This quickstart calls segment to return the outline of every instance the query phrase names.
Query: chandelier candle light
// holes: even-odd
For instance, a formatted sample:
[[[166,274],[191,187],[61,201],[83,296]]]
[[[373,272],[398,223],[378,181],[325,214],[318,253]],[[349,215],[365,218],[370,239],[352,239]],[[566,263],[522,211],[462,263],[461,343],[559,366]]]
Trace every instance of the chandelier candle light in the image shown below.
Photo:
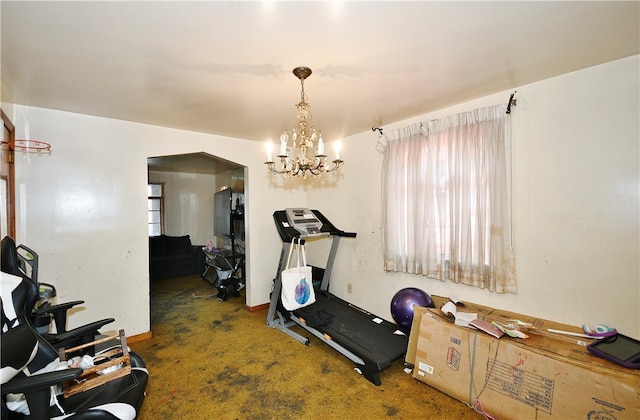
[[[293,70],[294,75],[301,81],[301,100],[296,106],[298,123],[290,130],[285,130],[280,137],[280,147],[277,157],[280,161],[280,168],[278,169],[273,159],[272,152],[273,145],[267,142],[267,160],[264,162],[270,172],[275,175],[282,174],[286,179],[295,176],[300,176],[304,179],[309,173],[314,177],[319,176],[323,173],[332,173],[338,171],[343,162],[340,158],[340,145],[336,142],[336,157],[327,167],[327,157],[321,131],[310,125],[311,120],[310,107],[304,91],[304,80],[311,75],[312,71],[306,67],[298,67]],[[311,154],[315,148],[315,153]]]

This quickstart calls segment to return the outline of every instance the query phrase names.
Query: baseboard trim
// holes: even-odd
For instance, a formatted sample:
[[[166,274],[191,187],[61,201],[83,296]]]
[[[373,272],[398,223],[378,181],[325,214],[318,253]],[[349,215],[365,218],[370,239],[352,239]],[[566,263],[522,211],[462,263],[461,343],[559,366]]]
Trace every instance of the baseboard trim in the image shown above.
[[[133,343],[142,341],[153,338],[152,337],[152,333],[153,332],[149,331],[147,332],[127,337],[127,343]]]
[[[269,303],[265,303],[263,304],[251,307],[247,305],[245,305],[245,309],[249,311],[250,312],[257,312],[268,308],[269,307]]]

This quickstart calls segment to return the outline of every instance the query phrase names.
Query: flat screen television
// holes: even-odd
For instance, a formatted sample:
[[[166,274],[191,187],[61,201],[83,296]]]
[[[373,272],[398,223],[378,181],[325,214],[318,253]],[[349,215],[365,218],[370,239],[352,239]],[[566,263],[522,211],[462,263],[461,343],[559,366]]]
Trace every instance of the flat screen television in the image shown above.
[[[231,226],[232,192],[230,188],[214,193],[214,235],[220,237],[229,237],[231,234]]]

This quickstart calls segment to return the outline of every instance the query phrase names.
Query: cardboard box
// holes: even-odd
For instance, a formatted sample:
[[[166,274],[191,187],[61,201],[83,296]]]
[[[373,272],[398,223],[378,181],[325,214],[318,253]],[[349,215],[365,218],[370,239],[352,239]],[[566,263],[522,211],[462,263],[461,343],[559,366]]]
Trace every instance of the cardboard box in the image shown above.
[[[579,328],[510,312],[465,303],[463,310],[476,313],[489,321],[519,319],[537,326],[539,331],[526,340],[504,337],[498,340],[479,330],[457,326],[437,309],[420,310],[414,320],[408,352],[413,354],[413,377],[471,406],[480,405],[488,415],[501,419],[608,419],[612,420],[640,419],[640,371],[623,368],[589,353],[585,346],[591,340],[546,333],[547,328],[578,332]],[[415,347],[411,350],[412,340]]]

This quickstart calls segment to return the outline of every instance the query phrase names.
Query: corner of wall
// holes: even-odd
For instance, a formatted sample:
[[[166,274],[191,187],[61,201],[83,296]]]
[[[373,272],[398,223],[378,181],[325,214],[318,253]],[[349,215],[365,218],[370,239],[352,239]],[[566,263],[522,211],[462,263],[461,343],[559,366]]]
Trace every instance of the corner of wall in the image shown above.
[[[0,107],[12,122],[14,121],[13,98],[12,92],[8,86],[4,83],[1,83],[0,92]]]

